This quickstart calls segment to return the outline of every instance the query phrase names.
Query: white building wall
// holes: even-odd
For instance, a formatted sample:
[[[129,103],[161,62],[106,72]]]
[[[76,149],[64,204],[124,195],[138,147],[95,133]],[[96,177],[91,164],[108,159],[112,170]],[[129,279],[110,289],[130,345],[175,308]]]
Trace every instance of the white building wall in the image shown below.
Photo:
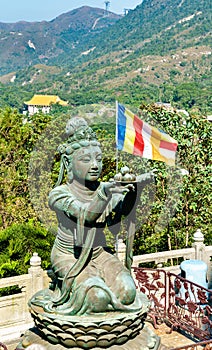
[[[50,106],[42,106],[28,105],[28,109],[29,115],[33,115],[34,114],[39,113],[39,111],[40,111],[45,114],[51,113],[50,112],[50,108],[51,110]]]

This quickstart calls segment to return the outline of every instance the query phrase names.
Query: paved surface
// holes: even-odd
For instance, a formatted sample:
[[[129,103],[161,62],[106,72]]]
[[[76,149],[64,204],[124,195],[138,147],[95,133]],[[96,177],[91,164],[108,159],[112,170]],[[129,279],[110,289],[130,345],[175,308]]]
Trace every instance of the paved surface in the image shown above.
[[[148,326],[152,329],[153,329],[156,334],[161,338],[161,343],[168,349],[183,346],[195,344],[194,342],[193,342],[188,338],[178,332],[174,331],[173,330],[170,334],[170,326],[169,328],[166,324],[162,324],[158,326],[158,329],[154,329],[152,325],[148,323]]]

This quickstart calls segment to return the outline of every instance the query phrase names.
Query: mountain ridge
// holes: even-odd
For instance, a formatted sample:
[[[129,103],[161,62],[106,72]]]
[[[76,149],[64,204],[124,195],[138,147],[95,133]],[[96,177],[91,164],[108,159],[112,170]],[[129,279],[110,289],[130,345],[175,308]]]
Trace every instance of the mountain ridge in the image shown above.
[[[0,58],[1,64],[0,71],[0,75],[6,74],[12,71],[23,68],[28,65],[31,65],[41,63],[46,63],[51,58],[63,53],[72,47],[74,43],[89,32],[99,32],[111,25],[116,21],[122,17],[109,11],[105,16],[105,10],[97,8],[93,8],[88,6],[83,6],[79,8],[60,15],[51,21],[31,22],[22,21],[14,23],[6,23],[0,22],[0,44],[1,48],[0,53]],[[62,33],[69,31],[69,41],[63,38]]]
[[[15,70],[9,74],[0,77],[2,83],[10,85],[11,89],[18,87],[20,92],[27,95],[39,92],[62,95],[65,100],[69,100],[71,105],[77,105],[100,101],[112,101],[117,98],[126,99],[137,105],[142,100],[148,103],[152,101],[162,101],[171,102],[181,107],[191,108],[197,105],[205,109],[210,109],[211,49],[210,45],[211,41],[210,31],[211,23],[211,16],[209,0],[145,0],[133,10],[125,16],[116,19],[114,24],[95,30],[90,29],[75,31],[65,28],[55,40],[56,52],[50,47],[50,52],[35,64],[26,64],[24,68]],[[31,49],[33,52],[33,42],[31,42]]]

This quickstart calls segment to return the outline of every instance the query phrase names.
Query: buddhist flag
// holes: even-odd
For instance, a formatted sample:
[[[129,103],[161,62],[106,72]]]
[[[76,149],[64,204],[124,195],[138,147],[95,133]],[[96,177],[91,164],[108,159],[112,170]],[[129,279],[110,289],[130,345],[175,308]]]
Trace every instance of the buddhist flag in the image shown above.
[[[121,104],[117,103],[117,108],[116,115],[117,113],[116,128],[116,146],[118,150],[120,150],[149,159],[155,160],[162,161],[169,165],[175,165],[175,156],[177,148],[177,141],[164,132],[150,125],[143,121],[137,116]]]

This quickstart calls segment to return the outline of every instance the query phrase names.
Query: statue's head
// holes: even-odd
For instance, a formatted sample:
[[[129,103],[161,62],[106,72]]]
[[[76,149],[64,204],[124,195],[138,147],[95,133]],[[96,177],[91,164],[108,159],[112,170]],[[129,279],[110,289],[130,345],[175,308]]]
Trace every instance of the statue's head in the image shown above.
[[[66,130],[65,131],[67,138],[66,142],[62,144],[58,147],[58,150],[61,155],[60,173],[58,178],[57,185],[61,184],[64,174],[65,169],[66,169],[69,183],[75,178],[80,181],[96,181],[101,173],[102,167],[102,156],[100,146],[95,133],[88,125],[86,121],[80,117],[74,117],[69,120],[66,126]]]

